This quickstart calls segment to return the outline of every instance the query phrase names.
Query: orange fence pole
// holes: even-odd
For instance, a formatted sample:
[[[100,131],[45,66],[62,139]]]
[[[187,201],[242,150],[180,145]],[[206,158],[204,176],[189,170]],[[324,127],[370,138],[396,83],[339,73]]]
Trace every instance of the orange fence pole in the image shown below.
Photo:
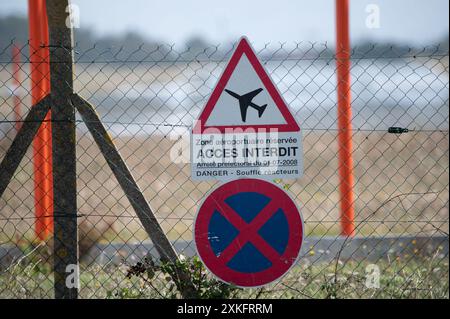
[[[33,142],[34,178],[35,216],[36,216],[35,231],[36,236],[41,240],[45,240],[53,231],[53,191],[52,168],[52,150],[50,112],[40,127]],[[48,47],[49,39],[45,0],[29,0],[29,24],[30,46],[31,78],[32,105],[40,101],[43,97],[50,93],[50,79],[49,52]]]
[[[21,124],[20,122],[21,118],[21,89],[20,66],[20,51],[16,45],[12,46],[13,66],[13,82],[14,86],[13,99],[15,119],[15,125],[16,131],[19,131]]]
[[[336,28],[337,32],[336,53],[337,77],[337,90],[338,118],[339,166],[340,188],[341,230],[341,234],[345,236],[354,236],[354,206],[353,183],[352,137],[352,115],[351,102],[350,51],[349,22],[349,0],[336,0]]]

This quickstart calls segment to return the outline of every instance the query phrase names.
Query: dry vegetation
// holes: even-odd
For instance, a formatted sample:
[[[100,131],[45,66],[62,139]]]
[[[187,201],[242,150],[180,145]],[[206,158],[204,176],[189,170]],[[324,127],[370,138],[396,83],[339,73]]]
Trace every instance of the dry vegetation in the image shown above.
[[[235,298],[338,298],[342,299],[349,298],[449,298],[449,269],[448,259],[438,255],[423,259],[397,259],[377,262],[380,271],[379,286],[367,286],[367,262],[349,261],[345,263],[339,263],[337,269],[334,263],[313,265],[309,264],[303,264],[293,269],[282,280],[259,289],[242,289],[237,291]],[[127,265],[115,266],[90,265],[82,267],[80,277],[80,298],[160,298],[168,293],[170,289],[166,279],[160,274],[156,274],[150,286],[140,278],[127,278]],[[10,268],[6,269],[0,277],[0,298],[53,298],[53,281],[50,267],[41,260],[36,258],[29,254],[30,259],[25,261],[12,264]]]
[[[440,230],[448,233],[448,132],[413,132],[401,135],[395,135],[382,132],[355,132],[354,137],[355,184],[356,214],[359,234],[369,235],[404,234],[436,234]],[[198,203],[214,184],[207,182],[196,183],[191,181],[189,164],[177,164],[172,161],[170,154],[175,154],[180,145],[188,146],[184,141],[160,135],[148,137],[141,136],[114,138],[116,143],[165,230],[173,240],[191,238],[191,227]],[[89,134],[80,131],[78,145],[78,204],[81,223],[85,229],[93,228],[86,233],[99,233],[103,239],[119,241],[139,241],[147,238],[129,203]],[[334,132],[304,132],[304,153],[305,175],[297,181],[280,181],[297,201],[303,214],[309,235],[335,235],[339,228],[339,199],[336,148],[336,136]],[[24,234],[33,229],[33,192],[31,154],[29,151],[5,194],[0,201],[2,239],[12,239],[19,234]],[[9,143],[9,139],[1,141],[0,148],[3,153]]]

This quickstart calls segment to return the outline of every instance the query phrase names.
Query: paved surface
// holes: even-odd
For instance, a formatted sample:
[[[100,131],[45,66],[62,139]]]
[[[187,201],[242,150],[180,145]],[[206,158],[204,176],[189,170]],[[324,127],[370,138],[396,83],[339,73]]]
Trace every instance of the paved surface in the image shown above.
[[[401,237],[357,237],[347,240],[342,237],[307,237],[304,241],[301,253],[301,262],[317,263],[322,262],[328,262],[335,259],[340,253],[340,259],[344,261],[349,259],[358,260],[376,261],[383,259],[400,257],[425,256],[434,256],[441,258],[448,257],[449,240],[448,236],[435,236],[431,237],[421,236],[403,236]],[[102,265],[110,263],[118,265],[124,261],[130,264],[137,262],[150,253],[156,260],[159,255],[151,242],[132,244],[117,243],[107,244],[98,244],[91,249],[89,253],[81,262],[86,263],[96,263]],[[16,246],[5,244],[0,246],[0,268],[6,268],[24,255]],[[189,240],[173,244],[177,251],[187,257],[195,256],[195,244]]]
[[[448,256],[449,238],[445,236],[436,236],[432,237],[357,237],[347,240],[342,237],[306,237],[301,252],[301,261],[314,263],[321,262],[328,262],[335,259],[340,254],[340,260],[350,260],[348,259],[375,261],[382,259],[401,257],[410,257],[414,255],[421,256],[432,256],[436,254],[440,255],[441,257]],[[118,244],[98,245],[92,248],[85,262],[90,262],[94,261],[100,264],[112,263],[118,264],[124,260],[128,263],[133,263],[138,261],[149,253],[154,257],[158,256],[156,251],[151,243],[143,243],[141,244]],[[193,256],[196,254],[194,242],[189,241],[179,242],[174,244],[177,251],[187,257]]]

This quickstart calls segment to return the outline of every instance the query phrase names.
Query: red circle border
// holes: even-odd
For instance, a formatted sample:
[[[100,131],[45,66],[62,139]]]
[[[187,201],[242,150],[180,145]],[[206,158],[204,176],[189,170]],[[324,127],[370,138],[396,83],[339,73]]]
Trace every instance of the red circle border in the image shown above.
[[[291,197],[283,190],[273,183],[264,180],[256,179],[238,179],[220,185],[209,194],[205,199],[198,210],[194,225],[194,238],[198,255],[208,270],[209,270],[222,281],[232,284],[239,287],[257,287],[265,285],[274,281],[285,275],[298,259],[303,241],[303,236],[304,230],[302,218],[299,209]],[[234,194],[241,192],[251,192],[261,193],[270,198],[277,201],[279,208],[283,209],[288,222],[290,235],[288,241],[287,246],[279,261],[266,270],[250,274],[238,272],[222,264],[217,263],[218,258],[214,253],[211,247],[208,237],[208,228],[210,219],[216,209],[220,210],[220,205],[225,199]]]

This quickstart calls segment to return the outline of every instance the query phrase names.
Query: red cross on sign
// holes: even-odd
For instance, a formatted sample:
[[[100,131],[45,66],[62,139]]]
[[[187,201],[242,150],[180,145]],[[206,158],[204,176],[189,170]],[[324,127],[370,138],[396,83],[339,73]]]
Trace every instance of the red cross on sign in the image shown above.
[[[299,211],[295,203],[286,192],[274,184],[263,180],[255,179],[240,179],[223,184],[211,192],[206,198],[200,207],[195,221],[194,232],[196,246],[199,256],[207,268],[222,281],[241,287],[255,287],[265,285],[283,276],[295,263],[299,255],[303,239],[303,222]]]

